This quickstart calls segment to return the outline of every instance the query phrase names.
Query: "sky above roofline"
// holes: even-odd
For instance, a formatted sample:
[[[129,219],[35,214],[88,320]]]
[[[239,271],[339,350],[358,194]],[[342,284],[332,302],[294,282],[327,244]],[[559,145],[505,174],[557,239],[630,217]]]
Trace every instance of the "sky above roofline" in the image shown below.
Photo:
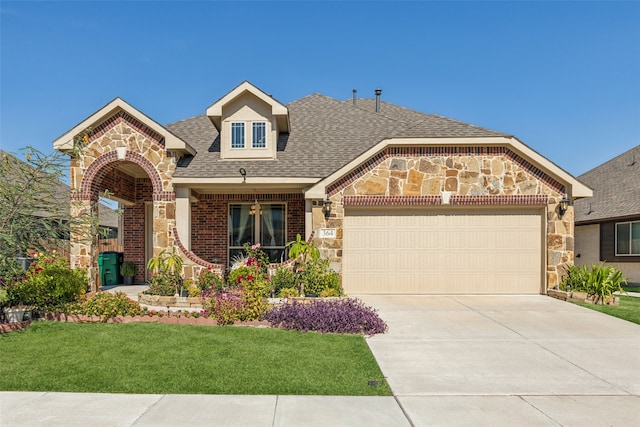
[[[640,2],[121,2],[31,2],[3,1],[0,5],[0,148],[13,152],[29,144],[45,152],[53,151],[52,141],[116,97],[120,97],[162,125],[204,113],[207,107],[246,79],[284,104],[316,92],[341,100],[350,99],[354,88],[360,97],[373,98],[375,88],[382,88],[382,100],[425,113],[432,113],[513,135],[576,177],[640,143]]]

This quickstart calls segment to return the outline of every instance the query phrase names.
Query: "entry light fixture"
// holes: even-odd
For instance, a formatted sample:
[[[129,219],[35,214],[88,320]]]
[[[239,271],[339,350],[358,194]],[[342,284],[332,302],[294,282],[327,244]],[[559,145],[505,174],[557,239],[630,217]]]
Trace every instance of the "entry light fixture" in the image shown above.
[[[257,198],[254,203],[254,204],[251,205],[249,213],[252,216],[257,215],[255,214],[262,215],[262,210],[259,203],[258,204]]]
[[[558,212],[560,217],[561,217],[565,214],[568,209],[570,202],[570,201],[565,195],[560,201],[558,207]]]
[[[332,201],[327,197],[326,198],[323,202],[322,211],[324,214],[325,218],[328,218],[331,212]]]
[[[239,171],[239,172],[243,178],[243,183],[246,183],[246,170],[244,168],[240,168]]]

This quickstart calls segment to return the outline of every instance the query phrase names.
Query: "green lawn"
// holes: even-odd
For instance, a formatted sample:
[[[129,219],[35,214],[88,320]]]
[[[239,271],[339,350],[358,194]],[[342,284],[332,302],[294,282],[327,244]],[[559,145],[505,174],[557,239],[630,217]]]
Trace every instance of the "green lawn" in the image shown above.
[[[640,293],[640,286],[636,286],[622,285],[623,290],[627,292],[635,292]]]
[[[0,391],[49,391],[70,392],[212,394],[377,395],[392,394],[362,336],[307,333],[266,328],[220,327],[150,323],[106,324],[79,324],[56,322],[33,322],[26,331],[0,335]],[[378,387],[369,386],[368,381],[379,381]]]
[[[576,304],[620,318],[640,325],[640,298],[620,296],[619,306],[600,305],[577,303]]]

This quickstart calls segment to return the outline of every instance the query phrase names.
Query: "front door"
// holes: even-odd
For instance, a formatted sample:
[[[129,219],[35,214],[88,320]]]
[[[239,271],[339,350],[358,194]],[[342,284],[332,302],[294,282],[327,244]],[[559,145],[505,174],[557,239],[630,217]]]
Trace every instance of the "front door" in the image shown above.
[[[229,255],[228,259],[230,265],[239,257],[243,256],[245,242],[251,245],[259,243],[272,262],[281,262],[284,258],[284,251],[286,243],[286,203],[261,203],[256,202],[252,203],[229,204]]]

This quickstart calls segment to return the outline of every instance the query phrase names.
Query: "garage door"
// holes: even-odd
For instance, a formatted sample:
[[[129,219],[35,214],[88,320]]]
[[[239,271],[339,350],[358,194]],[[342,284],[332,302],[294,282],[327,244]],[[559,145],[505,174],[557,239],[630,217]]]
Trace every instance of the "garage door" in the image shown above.
[[[459,208],[437,209],[359,209],[346,209],[343,233],[343,285],[347,294],[362,293],[383,294],[541,294],[543,269],[542,256],[542,210],[501,209],[473,210]]]

